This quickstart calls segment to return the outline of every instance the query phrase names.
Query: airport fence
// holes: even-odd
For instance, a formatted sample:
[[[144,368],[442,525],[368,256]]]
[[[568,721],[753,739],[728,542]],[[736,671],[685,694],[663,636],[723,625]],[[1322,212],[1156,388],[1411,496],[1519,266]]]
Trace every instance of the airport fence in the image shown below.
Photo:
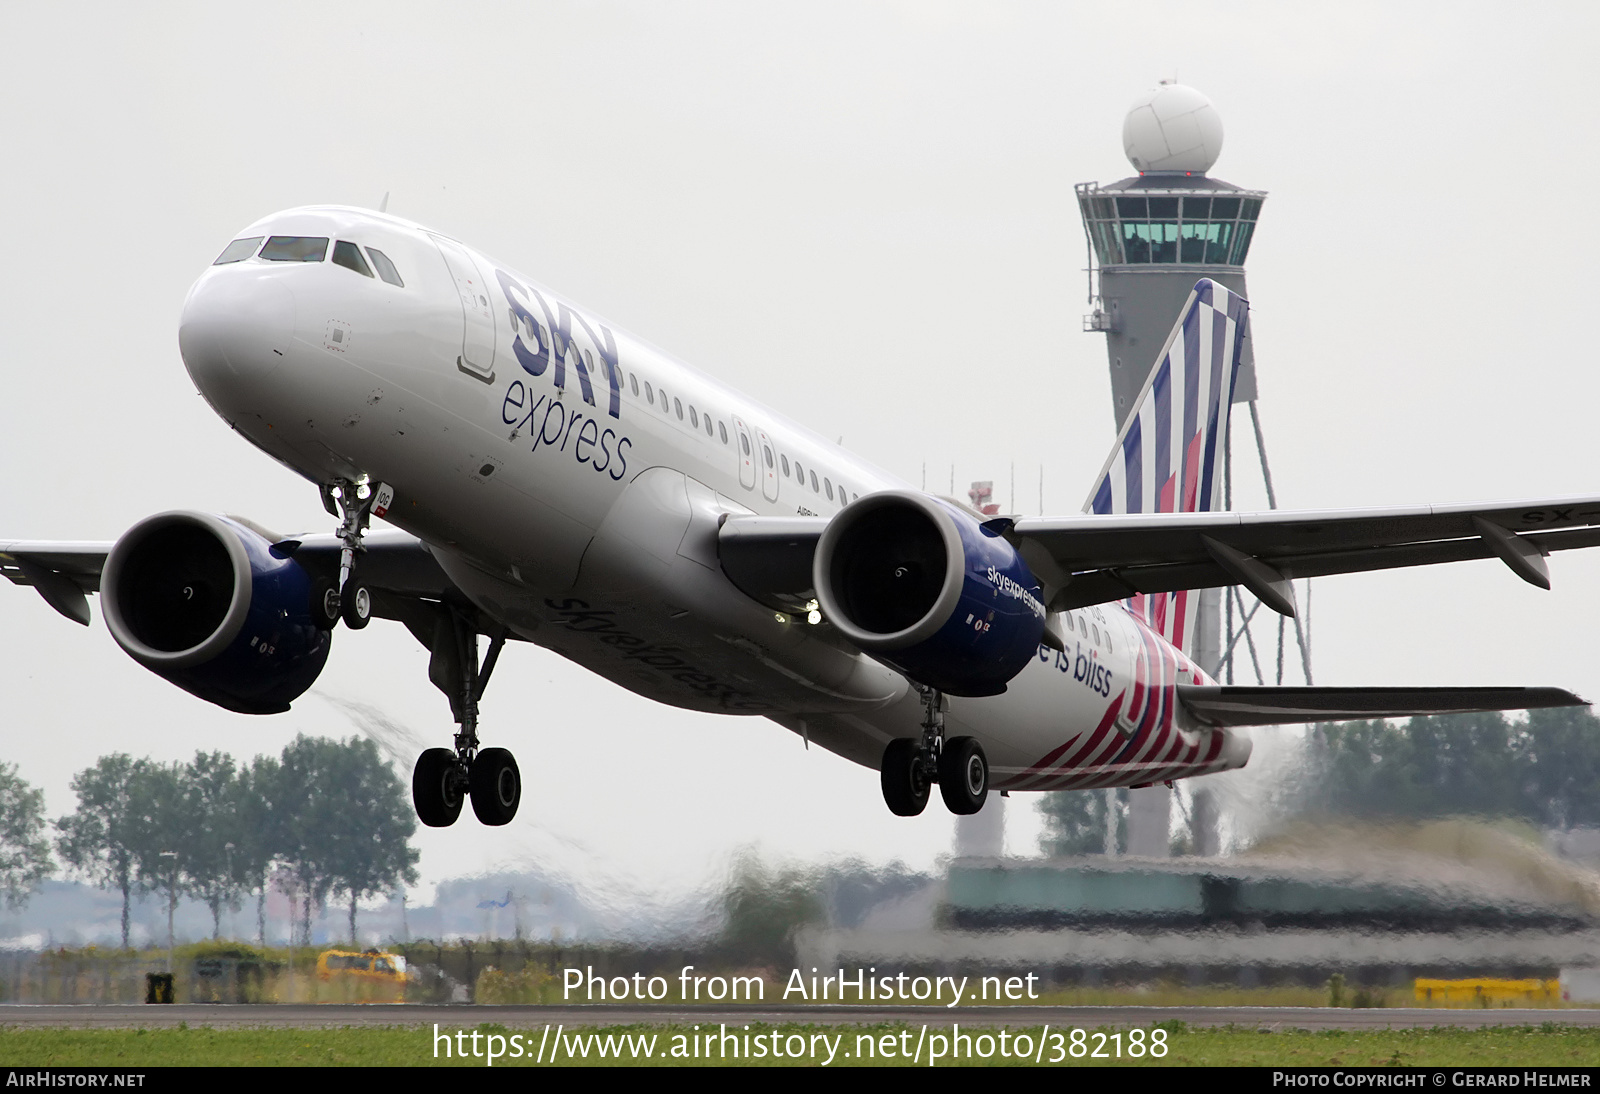
[[[405,958],[408,979],[398,1000],[392,985],[318,968],[319,948],[260,948],[235,943],[203,943],[177,947],[171,961],[174,1003],[279,1003],[310,1002],[533,1003],[562,1001],[564,970],[573,968],[608,981],[616,977],[659,976],[675,987],[684,965],[702,971],[727,971],[728,962],[706,949],[617,945],[578,945],[520,940],[423,941],[390,944],[381,950]],[[0,950],[0,1002],[46,1004],[134,1004],[146,1002],[149,977],[169,972],[167,950],[127,951],[88,947],[39,951]],[[752,973],[770,979],[771,971],[757,969]]]

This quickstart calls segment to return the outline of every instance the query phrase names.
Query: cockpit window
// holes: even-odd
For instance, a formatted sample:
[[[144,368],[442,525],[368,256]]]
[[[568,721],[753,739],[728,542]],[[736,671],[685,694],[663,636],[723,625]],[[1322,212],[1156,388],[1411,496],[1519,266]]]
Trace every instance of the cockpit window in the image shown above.
[[[343,240],[335,242],[332,259],[333,263],[352,270],[370,278],[374,276],[366,261],[362,256],[360,249],[353,243]]]
[[[259,255],[262,260],[288,262],[321,262],[325,258],[329,241],[328,237],[271,236]]]
[[[394,263],[382,252],[372,247],[365,248],[380,278],[386,282],[397,287],[404,288],[404,283]]]
[[[250,237],[236,240],[230,243],[212,264],[217,265],[235,263],[244,260],[254,255],[262,241],[263,237]]]

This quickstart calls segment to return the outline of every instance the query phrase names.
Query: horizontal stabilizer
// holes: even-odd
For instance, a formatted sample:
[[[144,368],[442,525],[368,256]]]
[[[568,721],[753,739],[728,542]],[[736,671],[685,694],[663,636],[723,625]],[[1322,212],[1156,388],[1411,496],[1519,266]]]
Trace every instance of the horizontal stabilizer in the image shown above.
[[[1178,698],[1197,719],[1215,727],[1230,727],[1320,722],[1588,705],[1583,699],[1563,689],[1542,687],[1521,688],[1511,687],[1270,687],[1178,685]]]

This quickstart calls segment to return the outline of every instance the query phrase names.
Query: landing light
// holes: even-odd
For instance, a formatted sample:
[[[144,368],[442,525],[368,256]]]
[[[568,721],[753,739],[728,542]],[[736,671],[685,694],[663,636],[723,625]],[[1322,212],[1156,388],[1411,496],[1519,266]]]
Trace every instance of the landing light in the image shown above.
[[[821,623],[822,615],[819,610],[813,609],[808,612],[807,619],[808,623],[813,625]]]

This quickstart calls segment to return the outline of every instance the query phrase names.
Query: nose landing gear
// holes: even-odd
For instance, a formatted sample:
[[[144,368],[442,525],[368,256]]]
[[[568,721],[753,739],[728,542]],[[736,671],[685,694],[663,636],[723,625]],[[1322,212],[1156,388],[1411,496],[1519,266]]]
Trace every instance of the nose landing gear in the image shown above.
[[[936,689],[919,686],[924,711],[922,739],[896,738],[885,749],[880,770],[881,790],[891,812],[898,816],[920,815],[930,795],[931,784],[937,782],[948,810],[957,815],[971,815],[981,810],[988,793],[988,764],[981,745],[971,737],[944,738],[944,696]]]
[[[355,575],[357,557],[364,549],[362,539],[373,515],[383,516],[393,500],[394,489],[386,484],[342,480],[320,486],[323,505],[330,515],[341,517],[336,534],[341,543],[339,575],[336,582],[326,580],[319,582],[314,591],[312,603],[313,616],[323,629],[330,630],[342,619],[348,628],[358,631],[370,622],[372,607],[371,592]]]

